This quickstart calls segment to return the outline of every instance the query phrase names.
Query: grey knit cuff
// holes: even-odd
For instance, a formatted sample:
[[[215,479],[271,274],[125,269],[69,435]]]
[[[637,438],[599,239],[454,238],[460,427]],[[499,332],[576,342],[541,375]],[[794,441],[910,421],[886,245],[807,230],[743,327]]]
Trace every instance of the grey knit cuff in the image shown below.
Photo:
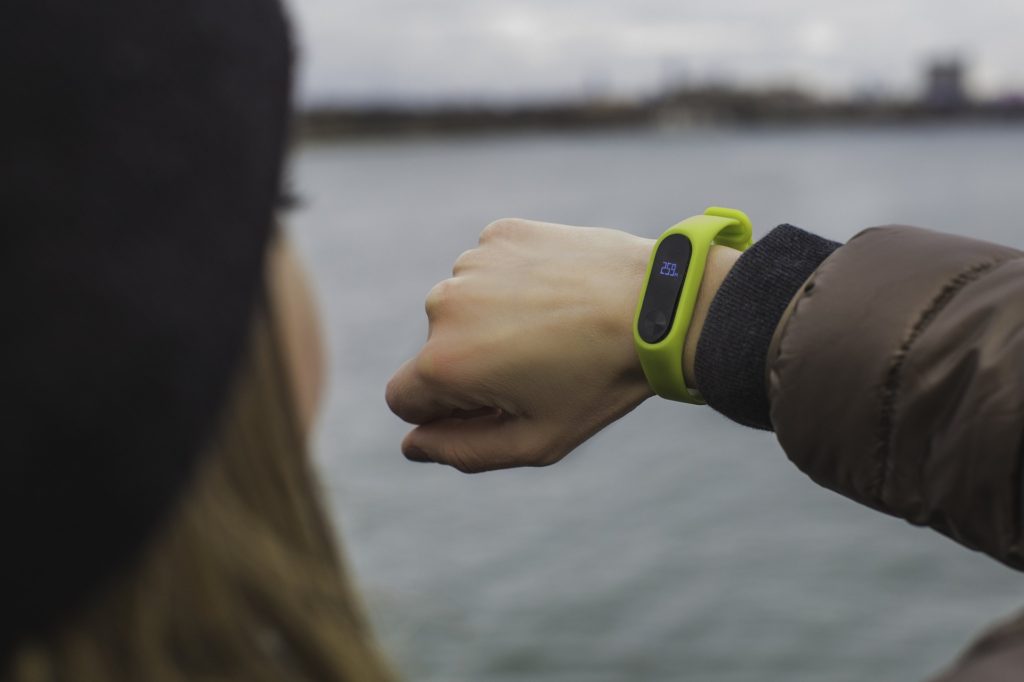
[[[787,224],[777,227],[745,253],[732,268],[712,302],[698,345],[695,371],[700,392],[711,407],[738,423],[759,429],[772,430],[767,393],[764,381],[767,352],[777,325],[789,303],[804,282],[840,244],[820,237]]]

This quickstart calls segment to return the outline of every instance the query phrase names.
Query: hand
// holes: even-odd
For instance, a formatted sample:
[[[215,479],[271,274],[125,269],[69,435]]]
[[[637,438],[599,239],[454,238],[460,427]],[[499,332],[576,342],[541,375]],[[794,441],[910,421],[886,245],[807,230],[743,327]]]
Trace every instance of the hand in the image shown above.
[[[501,220],[485,228],[478,247],[457,258],[452,277],[435,286],[427,296],[428,340],[418,355],[400,368],[387,387],[387,404],[403,419],[418,426],[407,435],[401,449],[410,460],[446,463],[466,473],[521,466],[542,466],[557,462],[586,439],[652,395],[638,361],[632,338],[633,318],[653,242],[611,229],[569,227],[523,220]]]

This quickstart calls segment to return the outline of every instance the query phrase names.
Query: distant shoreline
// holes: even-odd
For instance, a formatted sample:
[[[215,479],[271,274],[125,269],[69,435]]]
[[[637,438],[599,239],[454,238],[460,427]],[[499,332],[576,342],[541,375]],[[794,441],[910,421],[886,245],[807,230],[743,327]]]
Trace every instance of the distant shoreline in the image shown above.
[[[523,131],[560,131],[629,128],[680,128],[718,126],[785,126],[811,124],[855,125],[896,124],[918,124],[936,122],[1024,122],[1024,100],[1017,99],[989,102],[955,102],[946,104],[921,101],[820,101],[799,91],[783,90],[754,92],[721,88],[707,88],[671,93],[643,102],[572,102],[511,107],[459,106],[420,109],[397,106],[319,107],[300,112],[297,119],[297,133],[300,140],[344,138],[358,136],[395,136],[425,134],[475,134]]]

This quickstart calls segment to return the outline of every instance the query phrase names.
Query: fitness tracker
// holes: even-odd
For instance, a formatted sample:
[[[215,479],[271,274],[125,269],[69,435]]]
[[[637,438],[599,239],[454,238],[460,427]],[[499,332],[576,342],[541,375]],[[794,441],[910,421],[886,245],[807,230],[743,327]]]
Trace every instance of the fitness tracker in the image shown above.
[[[727,246],[744,252],[752,243],[752,227],[749,219],[742,211],[712,206],[702,215],[689,218],[667,230],[658,240],[653,249],[647,270],[646,283],[637,306],[634,323],[634,341],[644,373],[652,389],[661,397],[693,404],[705,404],[698,391],[686,387],[683,371],[683,347],[692,317],[710,249],[713,244]]]

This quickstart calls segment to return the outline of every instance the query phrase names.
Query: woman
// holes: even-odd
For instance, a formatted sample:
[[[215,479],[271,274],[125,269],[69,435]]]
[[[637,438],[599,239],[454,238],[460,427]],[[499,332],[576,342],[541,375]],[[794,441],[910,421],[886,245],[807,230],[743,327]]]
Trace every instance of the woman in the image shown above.
[[[315,326],[302,279],[283,235],[272,230],[286,144],[291,57],[283,11],[274,0],[116,0],[100,6],[59,0],[15,3],[0,23],[0,81],[5,88],[0,117],[0,204],[3,208],[3,386],[4,441],[0,482],[0,529],[6,545],[1,565],[0,680],[390,680],[345,578],[305,452],[305,436],[315,408],[320,364]]]

